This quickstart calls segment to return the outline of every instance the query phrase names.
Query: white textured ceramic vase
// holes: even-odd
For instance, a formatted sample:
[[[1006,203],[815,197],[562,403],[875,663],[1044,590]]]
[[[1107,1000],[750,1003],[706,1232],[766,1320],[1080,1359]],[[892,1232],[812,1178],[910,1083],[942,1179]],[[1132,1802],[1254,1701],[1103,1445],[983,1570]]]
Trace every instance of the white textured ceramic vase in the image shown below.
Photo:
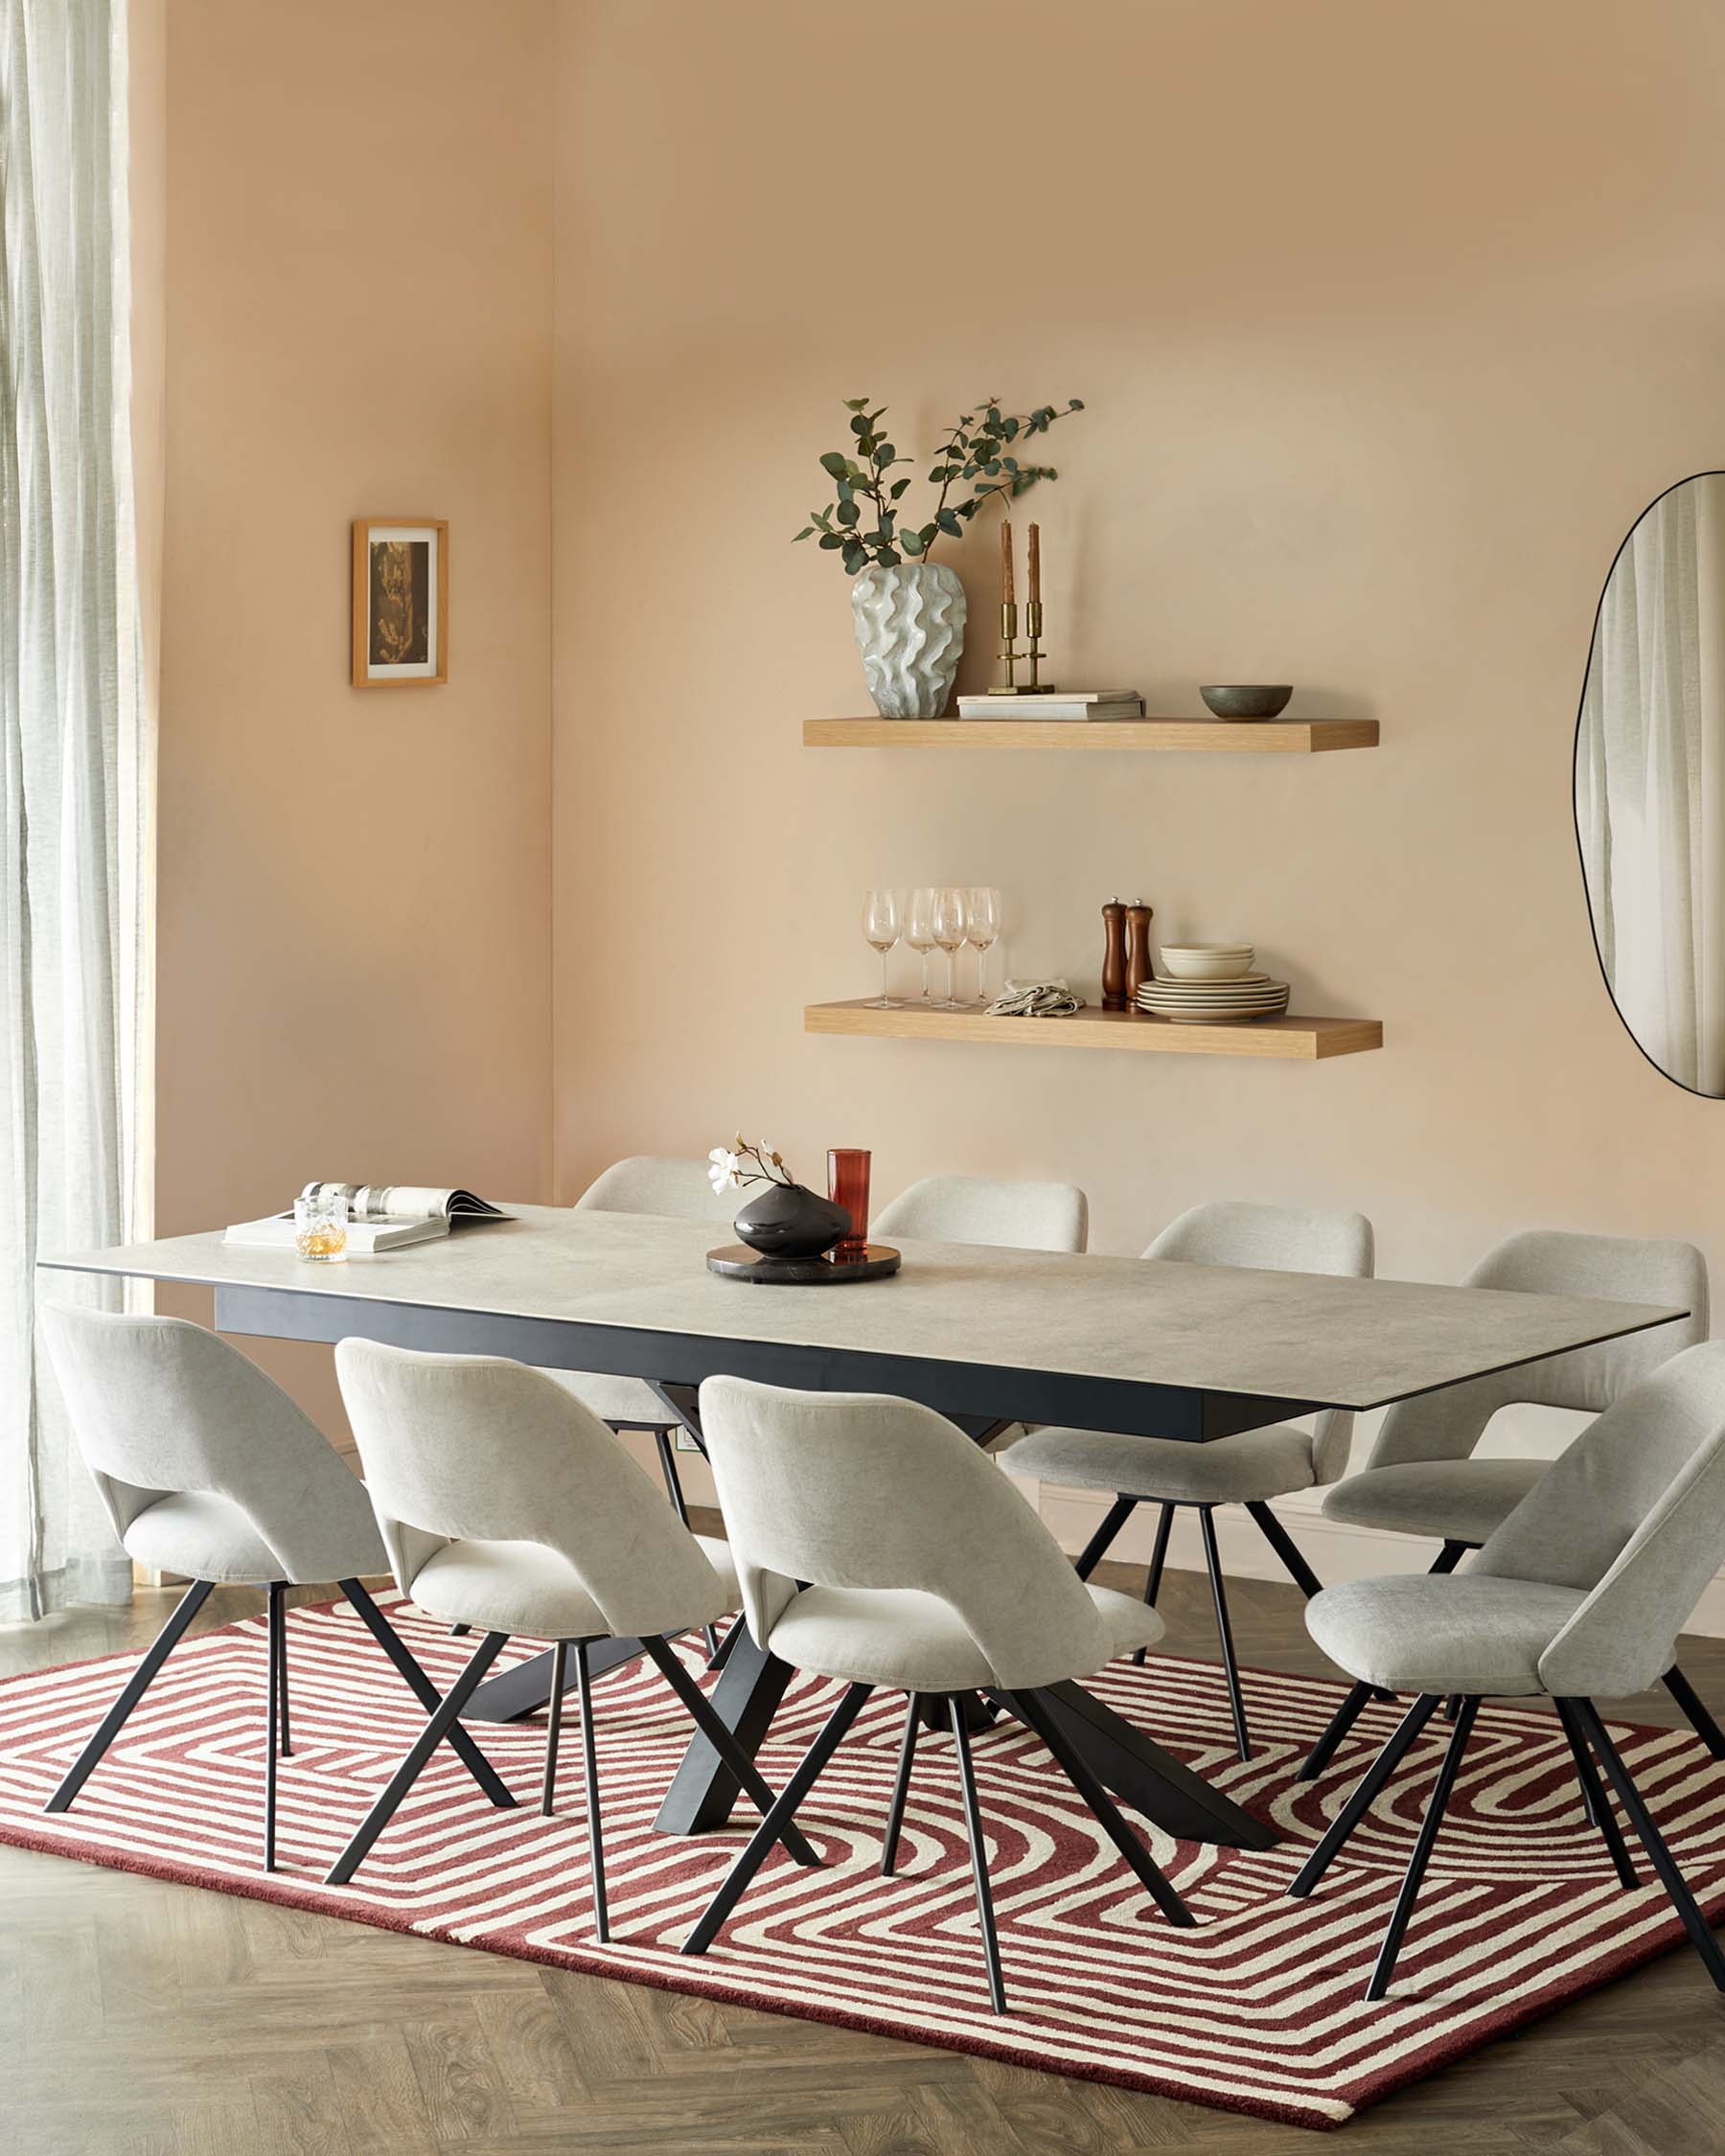
[[[962,650],[967,608],[964,589],[955,572],[944,564],[916,562],[891,566],[870,565],[856,578],[852,590],[855,633],[868,691],[882,718],[927,719],[945,715]]]

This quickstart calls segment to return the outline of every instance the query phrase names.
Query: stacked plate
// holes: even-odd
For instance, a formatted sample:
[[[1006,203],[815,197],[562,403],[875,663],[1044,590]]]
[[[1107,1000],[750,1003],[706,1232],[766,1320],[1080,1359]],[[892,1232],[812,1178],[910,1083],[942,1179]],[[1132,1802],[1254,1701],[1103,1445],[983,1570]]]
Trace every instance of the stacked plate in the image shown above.
[[[1203,1023],[1248,1020],[1285,1013],[1289,998],[1289,985],[1259,973],[1248,973],[1229,979],[1158,979],[1141,983],[1136,996],[1140,1010],[1179,1022]]]

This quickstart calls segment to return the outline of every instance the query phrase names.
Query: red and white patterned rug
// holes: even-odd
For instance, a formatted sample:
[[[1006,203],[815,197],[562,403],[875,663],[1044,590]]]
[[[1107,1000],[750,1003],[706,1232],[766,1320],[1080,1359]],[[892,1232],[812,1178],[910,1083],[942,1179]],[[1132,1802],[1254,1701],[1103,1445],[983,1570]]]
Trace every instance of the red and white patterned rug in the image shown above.
[[[1429,1732],[1311,1901],[1288,1901],[1284,1888],[1394,1720],[1393,1708],[1369,1709],[1321,1781],[1300,1785],[1293,1773],[1342,1695],[1336,1684],[1258,1672],[1247,1678],[1257,1756],[1236,1762],[1220,1671],[1169,1657],[1110,1666],[1092,1688],[1288,1838],[1262,1855],[1149,1838],[1199,1920],[1184,1932],[1163,1923],[1032,1735],[1003,1721],[975,1742],[1011,2014],[989,2012],[950,1738],[923,1736],[896,1877],[877,1872],[904,1708],[898,1695],[876,1695],[799,1816],[826,1868],[770,1859],[707,1958],[676,1954],[755,1815],[743,1804],[726,1833],[683,1841],[651,1831],[690,1727],[658,1675],[642,1663],[616,1669],[595,1686],[612,1943],[593,1940],[576,1712],[567,1716],[556,1818],[538,1814],[543,1723],[471,1727],[523,1803],[495,1811],[445,1749],[346,1890],[319,1880],[424,1719],[346,1603],[295,1609],[288,1619],[294,1755],[281,1765],[278,1873],[258,1870],[266,1676],[262,1616],[180,1645],[68,1815],[48,1819],[40,1807],[132,1666],[125,1656],[12,1679],[0,1686],[0,1841],[554,1964],[867,2030],[1314,2127],[1343,2124],[1357,2109],[1674,1946],[1681,1928],[1632,1841],[1644,1886],[1624,1893],[1583,1817],[1559,1727],[1549,1713],[1493,1706],[1483,1711],[1387,2003],[1368,2007],[1361,1996],[1447,1732]],[[1709,1915],[1725,1912],[1725,1775],[1688,1732],[1614,1731]],[[800,1678],[785,1697],[759,1764],[776,1788],[811,1740],[840,1687]],[[387,1597],[402,1633],[440,1685],[453,1679],[471,1645]]]

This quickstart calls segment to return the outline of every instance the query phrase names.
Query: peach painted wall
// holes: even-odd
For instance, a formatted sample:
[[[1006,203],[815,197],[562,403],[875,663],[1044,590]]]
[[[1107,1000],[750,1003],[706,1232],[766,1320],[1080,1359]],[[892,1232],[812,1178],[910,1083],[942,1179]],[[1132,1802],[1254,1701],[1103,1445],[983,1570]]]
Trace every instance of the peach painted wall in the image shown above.
[[[1052,12],[1021,0],[883,0],[864,13],[785,1],[590,0],[560,13],[556,580],[558,1182],[565,1198],[620,1152],[702,1149],[741,1123],[815,1175],[828,1142],[872,1144],[883,1195],[936,1168],[1074,1178],[1092,1194],[1095,1248],[1130,1252],[1184,1205],[1223,1195],[1361,1206],[1376,1220],[1386,1273],[1452,1278],[1495,1238],[1530,1223],[1697,1238],[1725,1268],[1725,1112],[1650,1071],[1614,1018],[1591,952],[1569,806],[1571,742],[1593,610],[1615,547],[1643,504],[1678,475],[1719,462],[1725,275],[1717,250],[1724,15],[1702,0],[1469,0],[1438,10],[1363,0],[1092,0]],[[806,752],[801,719],[865,710],[841,573],[792,535],[819,493],[815,455],[844,437],[841,397],[889,401],[895,441],[929,446],[942,418],[980,396],[1089,402],[1051,438],[1063,479],[1038,495],[1059,679],[1143,688],[1154,711],[1195,712],[1201,679],[1296,680],[1295,712],[1377,715],[1382,750],[1308,760]],[[1164,934],[1252,937],[1304,1010],[1382,1017],[1387,1049],[1322,1067],[807,1038],[801,1004],[871,990],[859,902],[871,882],[995,882],[1006,893],[1011,967],[1096,978],[1103,900],[1142,895]],[[966,578],[977,632],[960,686],[986,681],[993,521],[950,558]]]
[[[171,1234],[279,1205],[310,1174],[465,1182],[501,1197],[549,1194],[549,431],[551,251],[549,0],[476,8],[464,0],[166,0],[166,496],[160,742],[158,1225]],[[356,514],[443,516],[451,523],[450,680],[447,688],[360,692],[349,686],[349,525]],[[259,1347],[256,1353],[339,1430],[327,1351]]]

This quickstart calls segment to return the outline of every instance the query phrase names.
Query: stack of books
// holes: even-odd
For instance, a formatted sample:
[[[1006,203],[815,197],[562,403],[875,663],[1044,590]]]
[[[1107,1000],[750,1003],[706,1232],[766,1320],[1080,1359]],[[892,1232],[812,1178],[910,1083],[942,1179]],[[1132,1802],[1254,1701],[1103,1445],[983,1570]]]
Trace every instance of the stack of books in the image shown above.
[[[1045,693],[1006,696],[960,696],[957,707],[960,720],[988,720],[1103,722],[1143,720],[1145,713],[1143,698],[1136,692],[1081,692],[1051,690]]]

